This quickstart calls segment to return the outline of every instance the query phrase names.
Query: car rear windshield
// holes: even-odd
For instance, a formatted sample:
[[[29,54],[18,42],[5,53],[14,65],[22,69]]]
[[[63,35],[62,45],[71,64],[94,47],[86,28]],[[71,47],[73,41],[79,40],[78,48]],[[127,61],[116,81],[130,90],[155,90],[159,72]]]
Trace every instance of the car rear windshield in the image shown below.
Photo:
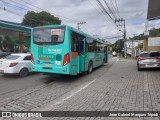
[[[19,58],[21,56],[15,55],[10,55],[6,57],[5,58],[5,59],[10,60],[15,60]]]
[[[34,43],[43,43],[41,44],[45,43],[54,44],[58,44],[63,43],[64,39],[65,28],[64,27],[60,27],[58,28],[44,28],[42,29],[38,28],[40,29],[35,29],[33,35],[34,33],[34,37],[33,40],[34,38]]]
[[[138,56],[140,57],[150,57],[149,53],[143,53]]]
[[[159,57],[160,55],[160,53],[158,52],[152,52],[151,54],[150,52],[150,57]]]
[[[160,53],[158,52],[152,52],[150,53],[143,53],[138,56],[140,57],[160,57]]]

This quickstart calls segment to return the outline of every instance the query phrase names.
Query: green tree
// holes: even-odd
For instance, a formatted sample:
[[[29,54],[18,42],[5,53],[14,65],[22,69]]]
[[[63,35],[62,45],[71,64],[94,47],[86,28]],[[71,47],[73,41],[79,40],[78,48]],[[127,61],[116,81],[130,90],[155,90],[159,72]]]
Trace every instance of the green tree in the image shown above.
[[[25,15],[22,22],[23,25],[34,27],[39,26],[53,24],[61,24],[61,20],[57,17],[56,17],[53,15],[52,15],[49,13],[45,11],[43,11],[39,13],[37,13],[33,11],[30,11],[26,14]]]
[[[113,46],[113,51],[115,51],[121,53],[124,47],[124,40],[123,39],[119,39],[121,40],[117,40],[112,46]]]
[[[141,49],[143,48],[143,43],[142,43],[138,45],[138,48]]]

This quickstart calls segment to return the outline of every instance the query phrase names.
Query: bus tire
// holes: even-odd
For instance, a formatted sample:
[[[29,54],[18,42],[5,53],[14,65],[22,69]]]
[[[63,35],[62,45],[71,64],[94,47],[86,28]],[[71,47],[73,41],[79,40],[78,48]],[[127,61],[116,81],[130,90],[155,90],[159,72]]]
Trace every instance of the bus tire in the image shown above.
[[[29,71],[27,68],[22,68],[19,73],[20,78],[21,77],[24,77],[28,75]]]
[[[103,61],[102,65],[106,64],[105,63],[105,59],[103,59]]]
[[[88,74],[92,73],[93,69],[93,64],[91,60],[88,65],[88,71],[87,72]]]

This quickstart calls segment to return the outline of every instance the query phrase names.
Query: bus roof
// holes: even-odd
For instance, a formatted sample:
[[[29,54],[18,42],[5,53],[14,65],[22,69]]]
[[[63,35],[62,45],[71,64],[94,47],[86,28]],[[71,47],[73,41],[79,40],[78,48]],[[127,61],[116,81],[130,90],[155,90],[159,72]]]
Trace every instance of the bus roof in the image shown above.
[[[52,25],[47,25],[35,27],[36,28],[44,28],[57,27],[67,27],[76,32],[86,36],[93,39],[97,42],[104,44],[103,40],[99,39],[100,38],[96,39],[92,36],[88,34],[83,32],[83,31],[77,29],[67,25],[60,25],[56,24],[58,25],[54,24]]]

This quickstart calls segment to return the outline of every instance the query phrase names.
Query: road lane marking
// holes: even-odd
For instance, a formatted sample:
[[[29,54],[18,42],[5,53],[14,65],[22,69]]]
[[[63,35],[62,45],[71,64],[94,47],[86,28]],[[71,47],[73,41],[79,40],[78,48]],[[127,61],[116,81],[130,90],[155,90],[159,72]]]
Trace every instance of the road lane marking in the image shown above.
[[[91,84],[94,82],[95,82],[96,79],[94,79],[94,80],[84,86],[80,88],[76,91],[72,93],[70,93],[72,94],[66,97],[60,101],[54,104],[55,105],[61,104],[62,103],[68,99],[74,96],[86,88]]]
[[[43,109],[43,112],[45,110],[49,110],[54,108],[54,106],[61,104],[65,101],[71,98],[76,95],[82,91],[90,85],[96,81],[96,79],[95,79],[90,82],[83,86],[71,93],[67,96],[64,98],[60,100],[57,101],[59,102],[56,102],[51,105],[50,105]]]

